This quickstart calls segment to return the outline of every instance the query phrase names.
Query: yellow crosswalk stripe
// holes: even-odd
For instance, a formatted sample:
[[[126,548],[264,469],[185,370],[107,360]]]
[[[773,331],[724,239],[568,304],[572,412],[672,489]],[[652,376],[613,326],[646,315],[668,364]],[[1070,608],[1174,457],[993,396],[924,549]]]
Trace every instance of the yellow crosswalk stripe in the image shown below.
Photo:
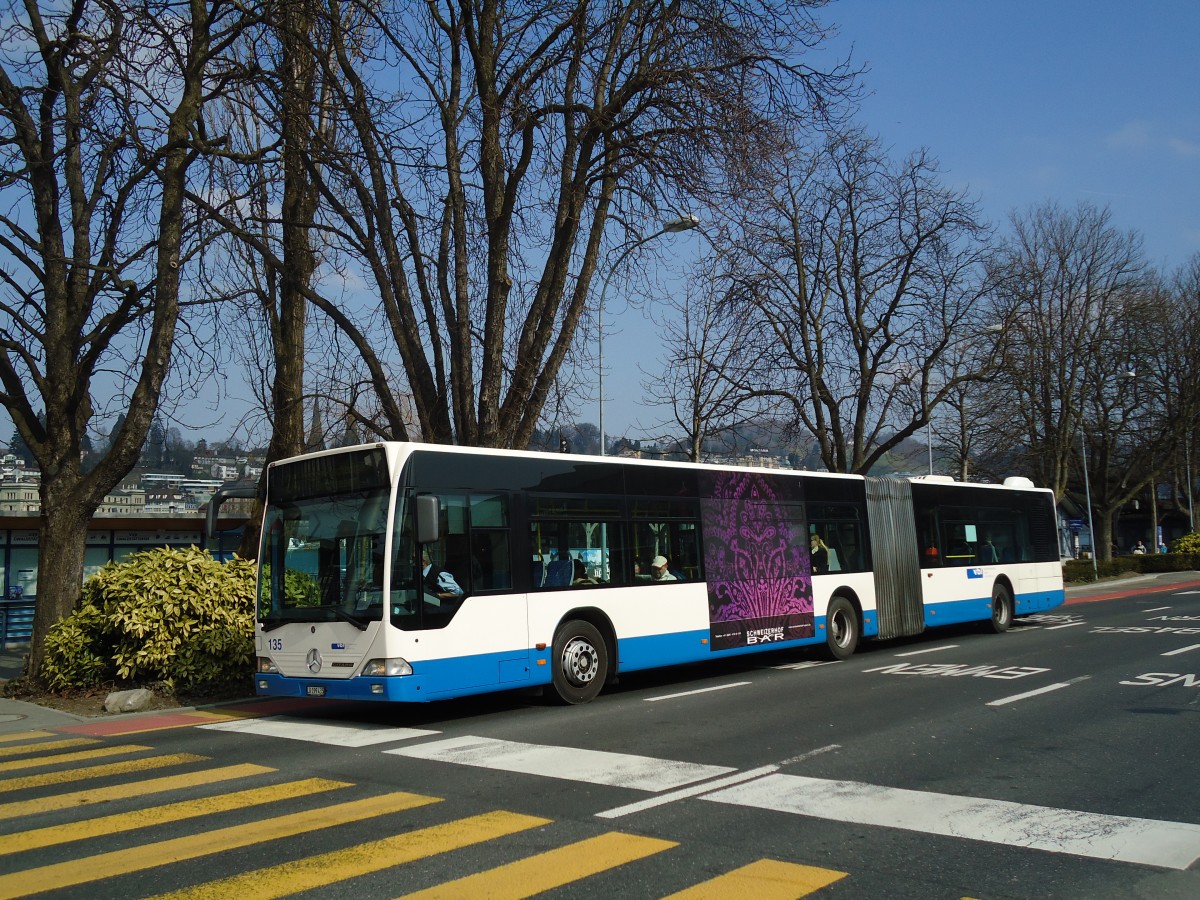
[[[100,741],[89,738],[73,738],[56,741],[25,745],[0,747],[0,757],[4,757],[64,749],[75,747],[97,745]]]
[[[149,751],[150,747],[138,745],[114,745],[97,749],[72,753],[60,754],[49,757],[18,760],[11,760],[0,762],[0,772],[4,772],[58,765],[66,763],[83,762],[93,759],[136,752]]]
[[[0,792],[24,790],[130,773],[182,764],[207,761],[209,757],[188,753],[179,753],[95,766],[30,776],[0,779]]]
[[[317,830],[440,802],[438,798],[402,792],[394,793],[323,807],[318,815],[307,811],[256,821],[251,825],[239,825],[44,866],[0,876],[0,898],[17,898],[153,868],[168,862],[179,862]]]
[[[65,809],[77,809],[90,805],[149,795],[186,788],[204,786],[240,778],[273,773],[275,769],[253,764],[240,764],[203,770],[183,775],[175,775],[124,783],[103,788],[87,789],[23,801],[0,804],[0,820]]]
[[[243,900],[268,900],[337,883],[345,880],[548,824],[551,820],[515,813],[495,811],[405,833],[247,873],[161,896],[158,900],[223,900],[231,896]]]
[[[177,802],[135,811],[9,834],[0,841],[0,855],[4,855],[57,845],[99,836],[115,834],[294,798],[351,787],[351,783],[312,778],[207,797]]]
[[[723,900],[730,897],[753,897],[757,900],[793,900],[804,897],[845,877],[847,873],[816,867],[764,859],[739,868],[671,895],[663,900]]]
[[[581,841],[467,877],[458,879],[405,896],[402,900],[457,900],[464,897],[486,897],[490,900],[521,900],[607,870],[679,846],[676,842],[613,832]]]
[[[9,743],[34,740],[56,736],[54,732],[50,732],[41,730],[32,730],[34,731],[19,732],[0,735],[0,743]]]

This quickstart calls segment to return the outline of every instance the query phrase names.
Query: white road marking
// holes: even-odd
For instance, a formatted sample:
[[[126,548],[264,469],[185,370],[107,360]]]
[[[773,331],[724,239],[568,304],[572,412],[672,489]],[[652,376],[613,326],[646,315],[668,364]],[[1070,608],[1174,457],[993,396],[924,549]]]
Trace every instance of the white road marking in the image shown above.
[[[804,761],[824,753],[839,749],[842,745],[834,744],[818,748],[776,763],[693,786],[595,814],[601,818],[615,818],[707,793],[717,789],[751,780],[776,772],[780,767]]]
[[[994,800],[883,787],[858,782],[829,780],[779,774],[774,774],[702,796],[702,800],[813,817],[826,820],[892,828],[1074,855],[1185,870],[1200,858],[1200,825],[1089,813]]]
[[[835,660],[825,661],[810,661],[800,662],[760,668],[768,668],[776,670],[798,670],[837,664],[839,661]]]
[[[695,785],[665,794],[597,813],[596,817],[610,819],[621,817],[652,808],[707,793],[714,790],[762,777],[777,771],[779,766],[770,765]]]
[[[1077,622],[1070,622],[1063,624],[1045,627],[1045,630],[1055,630],[1087,624],[1081,620]]]
[[[1053,684],[1037,689],[989,702],[987,706],[999,706],[1004,705],[1064,688],[1083,681],[1088,680],[1091,676],[1082,676],[1066,682]]]
[[[906,657],[938,652],[956,648],[960,645],[942,645],[942,646],[894,654],[897,657]]]
[[[531,744],[492,739],[469,735],[383,751],[388,754],[554,778],[654,792],[676,789],[686,785],[735,772],[733,767],[707,765],[586,749]]]
[[[840,749],[842,745],[834,744],[818,748],[780,762],[778,766],[788,765],[804,761],[818,755]]]
[[[203,729],[237,733],[245,733],[347,747],[361,747],[390,742],[397,742],[441,733],[437,731],[407,728],[336,725],[313,722],[309,720],[284,717],[271,717],[258,719],[244,719],[197,726]]]
[[[752,682],[735,682],[704,688],[655,697],[643,698],[645,702],[656,702],[662,700],[676,699],[725,689],[734,687],[750,685]]]
[[[1191,645],[1161,654],[1163,656],[1172,656],[1177,655],[1195,650],[1200,650],[1200,644]]]
[[[1200,590],[1187,590],[1174,592],[1173,591],[1173,595],[1178,596],[1189,595],[1193,595],[1200,594]]]
[[[1143,611],[1149,613],[1161,611],[1169,610],[1173,607],[1167,606],[1162,607],[1154,608]],[[1200,591],[1195,592],[1186,592],[1189,593],[1200,593]]]

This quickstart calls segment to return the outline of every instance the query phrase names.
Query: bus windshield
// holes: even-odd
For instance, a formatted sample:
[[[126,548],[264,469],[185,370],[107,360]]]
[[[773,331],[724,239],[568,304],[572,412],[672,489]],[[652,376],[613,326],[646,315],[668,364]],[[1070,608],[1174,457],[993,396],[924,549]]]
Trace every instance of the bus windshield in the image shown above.
[[[389,489],[384,479],[382,484],[368,479],[344,486],[352,489],[336,495],[304,496],[308,491],[287,491],[287,479],[275,479],[271,485],[281,487],[274,495],[268,490],[268,505],[265,513],[258,595],[258,616],[266,630],[291,622],[346,621],[361,629],[383,616],[383,583]]]

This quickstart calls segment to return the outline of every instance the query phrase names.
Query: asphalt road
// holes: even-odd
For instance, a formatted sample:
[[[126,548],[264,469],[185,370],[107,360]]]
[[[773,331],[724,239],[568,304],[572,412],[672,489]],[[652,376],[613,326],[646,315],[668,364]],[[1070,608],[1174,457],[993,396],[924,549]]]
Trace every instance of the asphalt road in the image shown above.
[[[523,694],[404,708],[350,705],[284,710],[279,704],[97,721],[35,734],[9,733],[0,742],[0,896],[139,897],[194,888],[192,896],[394,897],[422,892],[421,896],[669,897],[946,898],[1200,898],[1200,780],[1195,769],[1200,709],[1200,585],[1068,605],[997,636],[967,627],[930,632],[917,639],[865,645],[849,662],[825,664],[815,654],[794,652],[626,677],[589,706],[560,708]]]

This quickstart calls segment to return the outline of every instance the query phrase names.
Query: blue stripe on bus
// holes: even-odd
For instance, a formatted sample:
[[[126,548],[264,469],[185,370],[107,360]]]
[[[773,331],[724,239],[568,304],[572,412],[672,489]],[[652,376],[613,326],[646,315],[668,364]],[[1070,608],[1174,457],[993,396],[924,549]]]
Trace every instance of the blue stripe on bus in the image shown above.
[[[1015,609],[1016,615],[1025,615],[1058,607],[1065,603],[1065,591],[1061,589],[1027,593],[1016,596]]]
[[[970,599],[928,604],[925,608],[925,625],[931,627],[982,621],[987,621],[991,615],[991,596]],[[1014,615],[1021,616],[1050,609],[1063,604],[1065,600],[1065,593],[1063,590],[1028,592],[1015,596]]]
[[[324,699],[421,702],[520,688],[551,684],[550,652],[528,649],[415,662],[413,676],[395,677],[335,679],[255,675],[256,693],[265,696],[288,697],[310,697],[309,688],[324,688]],[[825,617],[817,617],[814,637],[803,639],[712,652],[707,629],[620,639],[619,644],[619,671],[628,672],[761,652],[824,644],[825,640]],[[932,604],[925,609],[925,623],[930,627],[976,621],[986,621],[990,616],[991,597],[982,597],[969,600]],[[1066,597],[1063,590],[1020,593],[1015,600],[1016,615],[1026,615],[1062,605]],[[863,636],[878,634],[877,615],[867,612]],[[372,685],[380,685],[381,693],[372,692]],[[440,690],[430,691],[428,685],[440,685]]]

